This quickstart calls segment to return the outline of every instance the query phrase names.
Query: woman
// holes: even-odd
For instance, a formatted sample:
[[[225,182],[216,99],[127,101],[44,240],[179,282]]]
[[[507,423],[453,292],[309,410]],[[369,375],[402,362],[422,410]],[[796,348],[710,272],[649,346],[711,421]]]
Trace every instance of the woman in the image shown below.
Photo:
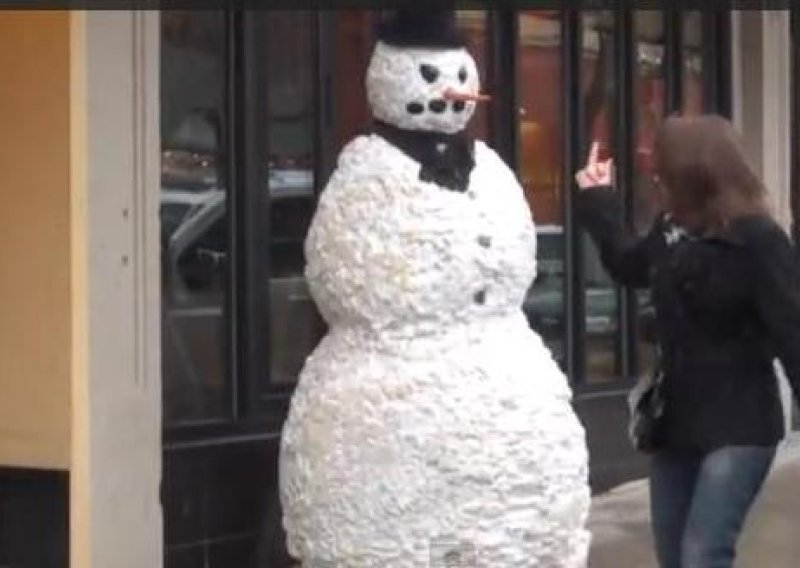
[[[651,469],[651,510],[657,553],[661,568],[720,568],[733,566],[737,538],[747,513],[773,461],[777,444],[784,434],[782,410],[773,369],[773,358],[780,359],[796,396],[800,391],[800,275],[789,239],[768,214],[763,185],[747,164],[738,138],[729,121],[717,116],[669,117],[659,130],[654,149],[655,164],[664,210],[645,237],[637,238],[625,231],[618,199],[611,185],[612,161],[598,161],[596,142],[586,166],[575,176],[580,190],[576,198],[579,217],[600,250],[603,264],[618,283],[638,287],[650,286],[656,311],[656,332],[661,349],[665,406]]]

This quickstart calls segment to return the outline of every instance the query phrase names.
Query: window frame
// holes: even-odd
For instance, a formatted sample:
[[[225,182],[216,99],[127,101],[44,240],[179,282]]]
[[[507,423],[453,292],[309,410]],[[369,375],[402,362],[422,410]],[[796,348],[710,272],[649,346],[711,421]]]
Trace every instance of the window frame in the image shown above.
[[[790,194],[791,220],[791,234],[800,258],[800,164],[798,160],[800,156],[800,95],[798,91],[800,87],[800,8],[793,4],[790,9],[790,34],[791,42],[790,65],[790,157]]]

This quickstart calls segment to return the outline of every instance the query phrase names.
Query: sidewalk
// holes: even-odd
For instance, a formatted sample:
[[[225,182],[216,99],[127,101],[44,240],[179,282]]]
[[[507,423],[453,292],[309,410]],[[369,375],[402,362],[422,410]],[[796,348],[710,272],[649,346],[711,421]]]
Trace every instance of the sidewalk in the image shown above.
[[[739,545],[737,568],[794,568],[800,565],[800,433],[795,432],[781,447],[769,477],[750,515]],[[653,553],[652,536],[650,530],[647,480],[639,480],[623,485],[593,499],[589,527],[593,534],[593,543],[590,555],[589,568],[657,568]]]

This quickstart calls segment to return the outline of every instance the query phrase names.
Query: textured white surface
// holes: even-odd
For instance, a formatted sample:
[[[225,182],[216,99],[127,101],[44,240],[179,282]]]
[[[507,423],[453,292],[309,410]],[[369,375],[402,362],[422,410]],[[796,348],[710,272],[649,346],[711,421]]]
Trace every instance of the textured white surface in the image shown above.
[[[583,430],[572,411],[567,381],[538,336],[530,330],[519,306],[535,271],[535,231],[522,192],[511,171],[483,143],[476,143],[476,163],[467,193],[452,192],[418,179],[420,165],[376,135],[357,138],[342,151],[337,168],[322,196],[306,242],[308,279],[314,299],[332,328],[306,363],[294,395],[281,446],[280,481],[289,549],[308,568],[401,568],[443,566],[576,568],[584,566],[590,535],[583,529],[588,512],[587,457]]]
[[[452,107],[449,103],[446,111],[438,114],[429,110],[428,105],[433,100],[441,99],[445,90],[449,87],[461,92],[477,94],[479,89],[479,78],[474,60],[465,49],[442,50],[424,49],[402,49],[378,42],[373,52],[366,76],[367,95],[374,117],[405,129],[456,133],[464,128],[474,112],[476,102],[468,102],[462,112],[453,112]],[[424,79],[420,71],[421,64],[427,64],[438,70],[439,75],[436,81],[429,83]],[[407,109],[407,103],[419,103],[425,110],[419,115],[410,114]],[[462,67],[466,72],[466,78],[463,83],[457,78]]]

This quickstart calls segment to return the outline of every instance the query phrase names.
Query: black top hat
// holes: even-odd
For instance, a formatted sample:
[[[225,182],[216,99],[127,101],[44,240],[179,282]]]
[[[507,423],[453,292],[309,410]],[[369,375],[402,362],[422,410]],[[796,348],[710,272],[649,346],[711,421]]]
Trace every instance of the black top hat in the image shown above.
[[[385,43],[398,47],[441,48],[455,48],[466,47],[466,37],[457,29],[454,9],[445,9],[447,3],[441,2],[422,2],[418,0],[415,8],[405,7],[393,12],[380,23],[377,34],[377,38]]]

